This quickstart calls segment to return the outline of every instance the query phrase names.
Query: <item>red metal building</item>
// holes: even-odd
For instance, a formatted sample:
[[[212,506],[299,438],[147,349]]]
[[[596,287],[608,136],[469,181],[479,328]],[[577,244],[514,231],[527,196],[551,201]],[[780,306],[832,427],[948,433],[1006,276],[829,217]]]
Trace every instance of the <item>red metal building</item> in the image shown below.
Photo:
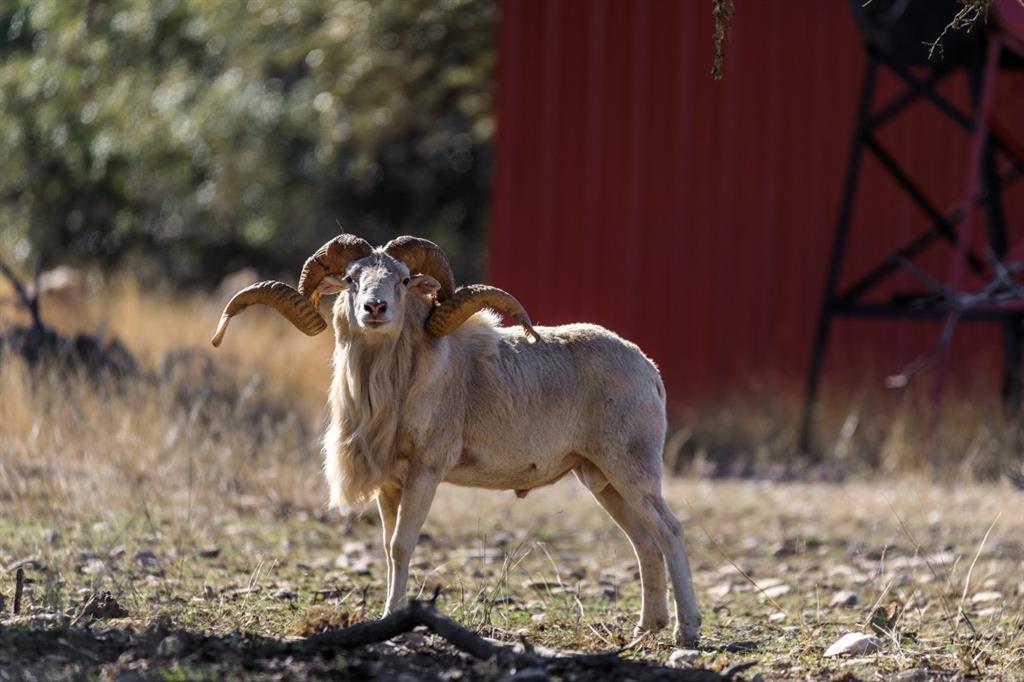
[[[710,77],[713,31],[710,0],[503,0],[500,20],[495,179],[490,240],[490,282],[514,292],[540,324],[587,320],[602,324],[639,343],[660,365],[676,406],[721,398],[764,377],[798,385],[806,373],[865,62],[860,34],[845,1],[738,2],[728,41],[723,81]],[[917,104],[908,114],[888,125],[879,136],[941,207],[956,205],[963,191],[969,137],[933,110]],[[841,320],[834,326],[824,380],[876,384],[926,350],[939,330],[934,322]],[[919,230],[926,219],[869,158],[861,180],[843,278],[854,278]],[[954,375],[998,379],[999,330],[992,325],[961,325],[954,342]],[[1024,120],[1024,105],[1001,85],[996,101],[1004,120]],[[919,263],[940,274],[949,267],[949,249],[941,245]],[[1011,231],[1024,213],[1023,193],[1013,190],[1006,196]],[[957,75],[943,91],[966,108],[967,79]],[[898,93],[897,83],[882,80],[883,95]]]

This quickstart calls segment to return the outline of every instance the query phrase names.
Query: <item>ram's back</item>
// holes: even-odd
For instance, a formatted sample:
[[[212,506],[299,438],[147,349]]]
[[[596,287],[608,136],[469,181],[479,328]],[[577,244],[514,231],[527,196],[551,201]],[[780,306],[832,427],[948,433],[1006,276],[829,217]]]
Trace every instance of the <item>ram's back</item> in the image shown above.
[[[665,411],[665,392],[658,370],[636,345],[599,326],[590,324],[574,324],[554,327],[537,327],[543,342],[529,344],[520,329],[502,329],[494,354],[481,358],[468,391],[464,439],[470,451],[530,454],[542,459],[557,458],[561,453],[582,452],[603,445],[610,439],[633,439],[639,434],[664,433]]]

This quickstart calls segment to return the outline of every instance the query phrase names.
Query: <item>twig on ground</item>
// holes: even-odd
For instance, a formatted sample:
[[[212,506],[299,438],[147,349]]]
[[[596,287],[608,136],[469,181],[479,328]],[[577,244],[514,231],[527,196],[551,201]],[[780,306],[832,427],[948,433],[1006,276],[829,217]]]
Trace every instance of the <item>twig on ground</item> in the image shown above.
[[[19,615],[21,611],[21,606],[24,583],[24,569],[20,567],[16,569],[15,580],[15,593],[13,605],[13,611],[14,615]]]
[[[1001,517],[1002,512],[1000,511],[987,529],[980,543],[966,575],[963,590],[958,608],[958,615],[961,619],[966,617],[963,607],[968,595],[972,574],[991,532]]]

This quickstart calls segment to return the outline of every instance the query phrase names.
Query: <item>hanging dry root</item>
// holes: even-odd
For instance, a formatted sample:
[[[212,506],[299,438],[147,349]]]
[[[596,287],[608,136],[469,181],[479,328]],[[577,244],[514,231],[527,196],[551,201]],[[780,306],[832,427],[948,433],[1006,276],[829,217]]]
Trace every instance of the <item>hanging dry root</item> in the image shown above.
[[[724,61],[724,42],[727,32],[729,23],[733,17],[734,9],[732,0],[713,0],[714,32],[714,45],[712,69],[713,79],[722,80],[722,68]]]

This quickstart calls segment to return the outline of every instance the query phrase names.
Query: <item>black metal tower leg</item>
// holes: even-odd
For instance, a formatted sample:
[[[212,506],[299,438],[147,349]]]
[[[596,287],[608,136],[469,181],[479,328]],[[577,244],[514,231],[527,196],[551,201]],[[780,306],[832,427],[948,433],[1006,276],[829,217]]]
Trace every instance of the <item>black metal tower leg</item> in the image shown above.
[[[813,342],[811,362],[806,380],[804,402],[801,420],[799,445],[803,453],[812,453],[812,431],[813,411],[818,392],[820,379],[832,320],[834,297],[839,280],[849,229],[865,143],[870,130],[870,112],[877,80],[878,60],[870,49],[848,162],[829,266],[826,278],[822,302]]]
[[[1006,256],[1008,249],[1008,239],[1002,193],[1002,185],[999,175],[994,143],[991,137],[986,141],[982,162],[982,177],[988,237],[994,256],[1001,260]],[[1002,394],[1007,411],[1014,416],[1019,415],[1024,391],[1024,382],[1022,382],[1022,350],[1024,350],[1024,335],[1022,335],[1022,316],[1013,316],[1003,319],[1000,324],[1003,338],[1005,363],[1003,371]]]
[[[1007,254],[1009,246],[1002,192],[1002,183],[999,172],[994,140],[990,134],[985,141],[981,162],[981,175],[988,241],[994,257],[1002,261]],[[1019,414],[1024,390],[1022,383],[1022,345],[1024,341],[1021,316],[1010,316],[1000,321],[1004,348],[1004,362],[1002,386],[1002,395],[1007,412],[1015,416]],[[980,101],[984,66],[983,61],[977,60],[969,66],[968,72],[971,97],[975,105]]]

